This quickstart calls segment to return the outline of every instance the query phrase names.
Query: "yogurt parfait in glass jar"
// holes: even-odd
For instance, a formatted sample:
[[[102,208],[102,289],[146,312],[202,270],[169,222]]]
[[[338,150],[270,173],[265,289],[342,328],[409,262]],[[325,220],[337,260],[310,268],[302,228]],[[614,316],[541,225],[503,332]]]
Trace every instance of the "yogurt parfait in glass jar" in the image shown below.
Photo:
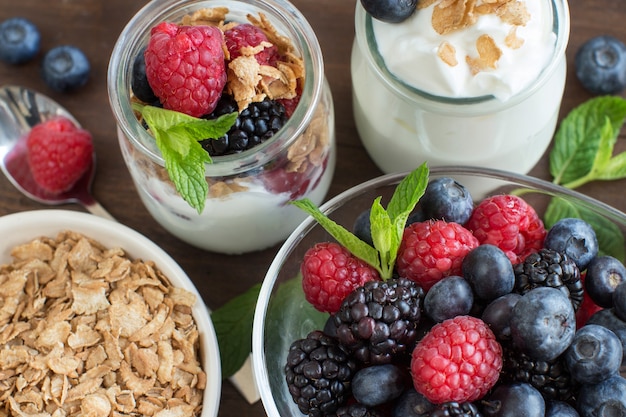
[[[468,165],[508,170],[517,173],[527,173],[538,161],[549,146],[555,130],[564,89],[566,73],[565,49],[569,38],[569,12],[566,0],[418,0],[414,11],[398,22],[383,21],[367,12],[358,1],[355,17],[355,38],[351,59],[354,116],[358,132],[365,147],[372,158],[384,172],[410,171],[426,160],[431,166],[452,165]]]
[[[112,53],[108,73],[108,90],[111,106],[117,123],[120,148],[141,200],[154,219],[175,236],[199,248],[222,253],[235,254],[264,249],[285,239],[306,216],[288,202],[305,197],[320,203],[329,189],[335,165],[334,103],[325,77],[321,50],[313,30],[300,12],[286,0],[178,0],[169,2],[150,2],[135,15],[123,30]]]

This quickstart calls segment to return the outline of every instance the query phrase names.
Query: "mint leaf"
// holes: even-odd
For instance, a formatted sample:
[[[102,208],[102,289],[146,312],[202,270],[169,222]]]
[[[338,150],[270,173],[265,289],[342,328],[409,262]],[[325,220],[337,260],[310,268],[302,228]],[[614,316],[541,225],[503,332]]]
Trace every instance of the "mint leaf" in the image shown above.
[[[237,372],[241,367],[250,354],[252,347],[252,329],[254,313],[261,286],[261,284],[256,284],[249,289],[244,293],[230,300],[220,308],[213,311],[211,317],[217,337],[220,353],[222,372],[223,378],[228,378]]]
[[[544,215],[544,221],[546,228],[549,228],[562,218],[579,218],[584,220],[592,226],[596,233],[600,250],[603,254],[612,256],[623,262],[626,258],[625,245],[625,241],[624,236],[619,228],[613,222],[606,218],[581,205],[563,198],[553,197],[550,202]]]
[[[198,142],[205,139],[216,139],[226,134],[237,118],[237,112],[224,115],[214,120],[207,120],[193,117],[182,113],[160,108],[133,103],[133,109],[140,112],[146,122],[165,161],[165,167],[179,194],[194,208],[200,213],[203,211],[208,191],[208,185],[205,178],[205,164],[213,162],[210,157]]]
[[[556,184],[561,184],[569,188],[574,188],[592,179],[602,177],[607,164],[599,167],[594,165],[598,154],[611,154],[620,130],[626,116],[626,100],[616,96],[605,96],[591,99],[572,110],[562,121],[555,135],[553,148],[550,154],[550,172]],[[612,128],[610,133],[606,127],[607,117]],[[619,171],[611,163],[611,170],[614,172]]]
[[[330,219],[323,213],[308,199],[297,200],[292,203],[309,214],[332,236],[355,256],[366,262],[378,271],[382,279],[387,279],[391,277],[408,217],[423,194],[428,183],[429,170],[424,163],[406,176],[396,187],[386,210],[381,206],[381,197],[376,198],[372,204],[370,215],[371,231],[374,247],[364,242],[352,233]]]

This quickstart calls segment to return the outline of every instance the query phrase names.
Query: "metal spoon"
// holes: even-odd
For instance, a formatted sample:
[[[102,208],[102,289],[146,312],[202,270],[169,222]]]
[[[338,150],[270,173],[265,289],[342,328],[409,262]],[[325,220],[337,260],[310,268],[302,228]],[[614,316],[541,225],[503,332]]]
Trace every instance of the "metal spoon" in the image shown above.
[[[95,171],[95,153],[88,170],[71,189],[60,194],[52,194],[42,189],[34,180],[28,165],[25,139],[31,128],[37,124],[57,116],[67,117],[80,127],[78,121],[65,109],[47,96],[20,86],[2,86],[0,90],[0,168],[17,189],[32,199],[43,204],[54,205],[70,203],[78,203],[94,215],[114,220],[112,216],[95,200],[90,191]]]

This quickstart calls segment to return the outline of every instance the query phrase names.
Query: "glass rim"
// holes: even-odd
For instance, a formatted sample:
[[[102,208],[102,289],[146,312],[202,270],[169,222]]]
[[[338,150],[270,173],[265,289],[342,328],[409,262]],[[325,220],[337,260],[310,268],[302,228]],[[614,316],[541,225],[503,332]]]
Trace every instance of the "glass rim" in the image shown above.
[[[498,103],[499,108],[509,108],[522,101],[532,94],[549,80],[560,64],[561,59],[564,59],[570,33],[570,18],[568,0],[549,0],[552,6],[553,24],[553,31],[556,35],[556,44],[549,63],[540,73],[537,79],[529,86],[505,101],[501,101],[490,95],[471,97],[445,97],[432,94],[405,83],[393,74],[387,68],[377,50],[372,50],[375,46],[372,24],[373,19],[357,1],[355,16],[355,32],[356,40],[363,53],[367,62],[377,77],[390,90],[410,101],[419,101],[419,103],[432,110],[449,111],[451,106],[457,106],[488,103]]]
[[[123,134],[131,142],[133,146],[159,165],[165,166],[164,159],[154,144],[154,139],[139,122],[134,115],[129,97],[124,92],[130,93],[132,61],[149,36],[149,28],[177,13],[184,14],[203,8],[224,6],[229,8],[229,15],[237,11],[234,5],[239,5],[241,10],[254,9],[256,13],[264,13],[273,24],[290,32],[281,34],[289,37],[303,60],[305,67],[305,78],[302,94],[307,99],[300,102],[283,128],[270,139],[251,149],[236,154],[212,157],[213,163],[205,164],[208,176],[231,175],[259,167],[272,160],[273,148],[283,149],[295,141],[302,133],[313,118],[316,109],[322,98],[324,87],[324,66],[321,48],[312,27],[301,12],[287,0],[179,0],[174,2],[149,2],[136,13],[122,30],[113,48],[107,71],[107,89],[111,108],[116,121],[118,133]]]

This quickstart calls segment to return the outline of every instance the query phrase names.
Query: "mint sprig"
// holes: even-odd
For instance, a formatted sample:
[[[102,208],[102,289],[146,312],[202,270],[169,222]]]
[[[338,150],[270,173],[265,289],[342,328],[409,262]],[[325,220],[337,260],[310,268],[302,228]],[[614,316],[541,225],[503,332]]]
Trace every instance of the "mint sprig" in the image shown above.
[[[381,204],[382,197],[377,197],[371,206],[370,218],[373,247],[360,239],[351,232],[332,220],[307,198],[290,202],[309,214],[332,236],[343,246],[355,256],[366,262],[378,271],[382,279],[391,278],[407,219],[417,203],[425,191],[428,181],[429,170],[424,163],[405,177],[397,186],[386,209]]]
[[[164,159],[167,172],[181,197],[200,213],[204,210],[208,189],[208,184],[205,178],[205,164],[213,162],[210,156],[198,142],[205,139],[216,139],[226,134],[237,118],[236,112],[221,116],[216,119],[209,120],[197,118],[178,112],[151,106],[134,103],[132,108],[141,114],[147,124]]]

